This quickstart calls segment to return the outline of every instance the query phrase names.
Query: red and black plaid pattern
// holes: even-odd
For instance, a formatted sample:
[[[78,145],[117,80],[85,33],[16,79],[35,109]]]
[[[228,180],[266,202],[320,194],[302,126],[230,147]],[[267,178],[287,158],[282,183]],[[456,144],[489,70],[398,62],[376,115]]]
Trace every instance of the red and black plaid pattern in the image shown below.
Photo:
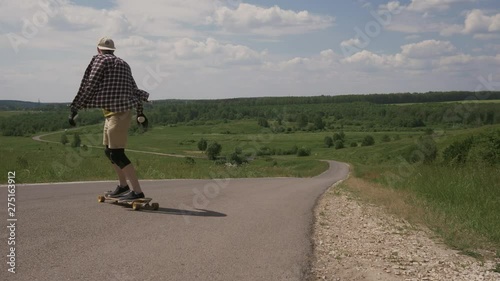
[[[113,112],[122,112],[130,110],[135,107],[140,114],[143,110],[142,103],[148,100],[149,94],[145,91],[138,89],[131,72],[129,65],[123,60],[111,54],[100,54],[93,57],[84,74],[78,93],[73,101],[71,105],[72,110],[78,110],[84,108],[101,108]]]

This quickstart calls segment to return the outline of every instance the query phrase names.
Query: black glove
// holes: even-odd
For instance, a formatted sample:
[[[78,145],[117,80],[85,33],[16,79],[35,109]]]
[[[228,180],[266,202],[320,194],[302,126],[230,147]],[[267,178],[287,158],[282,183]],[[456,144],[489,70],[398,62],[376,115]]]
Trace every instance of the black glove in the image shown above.
[[[75,125],[76,127],[76,123],[75,120],[78,115],[78,111],[73,109],[71,109],[71,112],[68,118],[69,124],[74,127]]]
[[[138,113],[137,116],[137,123],[140,127],[141,126],[145,129],[147,129],[149,124],[148,121],[147,117],[142,113]]]

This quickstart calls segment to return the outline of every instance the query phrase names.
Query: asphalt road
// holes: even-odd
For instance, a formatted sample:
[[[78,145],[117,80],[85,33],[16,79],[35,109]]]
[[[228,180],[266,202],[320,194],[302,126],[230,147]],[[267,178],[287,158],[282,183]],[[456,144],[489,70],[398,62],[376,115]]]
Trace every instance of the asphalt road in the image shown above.
[[[347,176],[349,167],[342,163],[332,161],[328,171],[314,178],[279,178],[200,180],[165,180],[143,181],[142,186],[147,196],[160,204],[159,211],[137,211],[108,203],[97,203],[97,196],[107,190],[114,188],[115,182],[45,184],[16,186],[16,213],[15,230],[6,227],[12,222],[7,221],[7,187],[0,188],[0,214],[3,219],[0,246],[0,280],[121,280],[281,280],[305,280],[312,252],[310,236],[313,219],[313,209],[318,198],[328,187]],[[8,237],[15,236],[16,274],[8,273]]]

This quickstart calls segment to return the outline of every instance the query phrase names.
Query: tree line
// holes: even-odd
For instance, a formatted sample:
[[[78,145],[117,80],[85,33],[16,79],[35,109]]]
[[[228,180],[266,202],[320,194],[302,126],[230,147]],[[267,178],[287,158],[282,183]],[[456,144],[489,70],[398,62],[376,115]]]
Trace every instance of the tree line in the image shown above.
[[[491,99],[500,98],[500,92],[430,92],[422,94],[411,94],[407,93],[380,95],[319,96],[313,97],[280,97],[246,98],[218,100],[164,100],[146,104],[145,113],[152,125],[165,125],[182,123],[193,124],[202,124],[207,121],[222,120],[256,119],[261,126],[272,126],[275,133],[282,133],[292,129],[284,124],[294,123],[294,130],[322,130],[346,125],[362,127],[368,130],[377,127],[382,129],[399,128],[415,128],[442,125],[457,126],[455,125],[474,126],[500,123],[500,103],[435,103],[452,100]],[[27,107],[18,109],[26,112],[8,116],[0,117],[0,134],[6,136],[20,136],[69,128],[67,118],[69,111],[66,104],[44,104],[28,103]],[[103,121],[102,113],[99,109],[81,111],[77,120],[78,125],[96,124]],[[23,102],[0,101],[0,108],[9,108],[22,106]],[[402,102],[411,103],[404,105],[394,105]],[[267,120],[274,120],[272,124]]]

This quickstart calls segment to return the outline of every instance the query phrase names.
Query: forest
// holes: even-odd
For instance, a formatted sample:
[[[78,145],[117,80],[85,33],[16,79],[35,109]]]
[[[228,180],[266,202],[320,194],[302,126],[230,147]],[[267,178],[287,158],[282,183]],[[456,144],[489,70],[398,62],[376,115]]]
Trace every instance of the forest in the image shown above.
[[[241,98],[218,100],[156,100],[145,105],[145,114],[153,126],[170,125],[181,123],[190,124],[203,124],[210,121],[221,120],[261,119],[274,121],[271,127],[277,133],[299,130],[304,131],[315,131],[349,126],[351,130],[365,131],[390,130],[408,130],[434,126],[461,127],[473,127],[500,123],[500,104],[493,101],[500,98],[500,92],[429,92],[420,94],[412,93],[300,97],[281,97]],[[48,104],[13,101],[0,101],[0,112],[16,111],[16,114],[0,114],[0,134],[4,136],[25,136],[40,132],[49,132],[69,128],[67,117],[69,111],[67,104],[57,103]],[[81,125],[97,124],[103,120],[101,111],[97,109],[81,111],[77,122]]]

